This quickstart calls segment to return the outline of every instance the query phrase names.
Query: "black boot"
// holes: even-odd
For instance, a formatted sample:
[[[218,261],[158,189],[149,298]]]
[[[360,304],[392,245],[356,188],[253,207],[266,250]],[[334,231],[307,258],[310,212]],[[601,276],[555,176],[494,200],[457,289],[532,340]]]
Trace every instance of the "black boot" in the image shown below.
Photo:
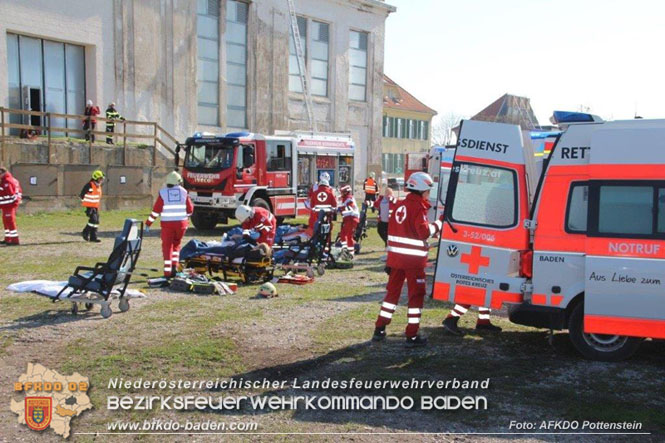
[[[416,336],[410,337],[406,337],[406,343],[407,347],[416,347],[425,346],[427,343],[427,338],[417,334]]]
[[[493,332],[497,333],[502,331],[502,327],[496,326],[490,323],[478,323],[475,329],[478,331],[484,331]]]
[[[101,242],[101,241],[97,236],[97,228],[91,228],[90,231],[90,239],[89,241],[97,243]]]
[[[89,241],[90,229],[90,228],[87,224],[82,232],[82,236],[85,241]]]
[[[372,337],[372,341],[377,342],[385,340],[386,335],[385,326],[381,326],[383,327],[376,327]]]
[[[453,335],[459,336],[463,336],[465,334],[458,328],[457,324],[459,319],[459,317],[447,317],[443,322],[442,324],[444,328],[445,331]]]

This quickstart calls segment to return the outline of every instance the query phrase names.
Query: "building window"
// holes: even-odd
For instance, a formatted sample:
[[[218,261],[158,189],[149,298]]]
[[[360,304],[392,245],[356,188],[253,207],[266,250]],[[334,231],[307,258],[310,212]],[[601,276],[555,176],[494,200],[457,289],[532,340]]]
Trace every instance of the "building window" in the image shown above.
[[[312,26],[311,59],[311,75],[312,95],[327,96],[328,72],[329,46],[329,24],[313,21]]]
[[[246,112],[247,76],[247,38],[248,4],[234,0],[229,0],[227,4],[225,37],[227,58],[226,65],[227,128],[247,128]]]
[[[218,0],[198,0],[197,5],[197,61],[198,123],[203,125],[218,126],[219,122],[219,16],[220,8]]]
[[[429,140],[429,122],[425,121],[423,123],[423,134],[422,139],[425,140]]]
[[[390,125],[391,119],[387,116],[384,115],[383,118],[383,137],[390,137],[390,129],[391,129]]]
[[[303,93],[298,64],[296,51],[292,32],[289,31],[290,38],[289,39],[289,91],[296,92]],[[302,17],[297,17],[297,21],[303,52],[304,61],[306,64],[307,54],[307,39],[306,18]]]
[[[84,47],[76,45],[7,33],[7,60],[9,93],[8,104],[10,108],[66,114],[82,114],[85,107],[85,66]],[[10,114],[9,123],[42,125],[41,117]],[[79,123],[73,120],[53,117],[50,123],[52,127],[79,127]]]
[[[416,121],[411,119],[409,121],[409,139],[415,139],[416,137],[416,129],[415,124],[416,126]]]
[[[307,19],[303,17],[297,17],[298,28],[300,34],[305,66],[310,80],[311,95],[324,96],[328,96],[329,41],[329,24],[317,21],[310,21],[309,31],[311,31],[308,39],[308,34]],[[303,93],[294,40],[290,32],[289,45],[290,56],[289,61],[289,91]]]
[[[366,101],[367,69],[367,60],[368,34],[363,32],[350,31],[350,47],[349,51],[350,67],[349,96],[350,100],[362,101]]]

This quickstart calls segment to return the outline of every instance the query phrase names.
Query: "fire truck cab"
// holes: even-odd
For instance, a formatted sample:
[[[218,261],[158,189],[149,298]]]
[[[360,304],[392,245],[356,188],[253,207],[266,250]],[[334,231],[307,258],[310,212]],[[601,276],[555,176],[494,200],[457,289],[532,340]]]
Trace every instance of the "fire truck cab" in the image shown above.
[[[218,222],[225,222],[234,216],[236,208],[243,204],[269,209],[279,220],[308,214],[304,204],[311,186],[324,171],[331,176],[331,186],[353,185],[354,144],[349,134],[331,134],[278,131],[273,135],[269,136],[245,132],[231,133],[221,136],[197,133],[187,139],[185,144],[177,149],[176,166],[179,162],[180,151],[184,148],[183,181],[195,206],[192,221],[197,229],[213,229]]]
[[[455,156],[445,206],[445,224],[439,249],[433,294],[435,299],[498,309],[506,302],[511,322],[524,325],[567,331],[575,348],[587,358],[606,361],[617,361],[631,356],[644,338],[665,339],[665,120],[639,120],[604,122],[591,117],[587,123],[571,124],[557,137],[548,160],[538,175],[530,137],[516,125],[470,121],[463,122]]]

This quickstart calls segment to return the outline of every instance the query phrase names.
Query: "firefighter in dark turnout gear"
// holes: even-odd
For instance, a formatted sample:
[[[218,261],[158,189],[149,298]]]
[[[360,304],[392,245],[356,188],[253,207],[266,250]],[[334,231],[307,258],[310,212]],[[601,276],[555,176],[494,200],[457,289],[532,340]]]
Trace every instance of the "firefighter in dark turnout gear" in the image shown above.
[[[104,180],[104,176],[103,172],[99,170],[95,170],[92,174],[91,180],[83,186],[80,195],[82,204],[85,208],[85,213],[88,218],[88,222],[82,233],[83,238],[87,241],[96,242],[100,242],[97,235],[99,223],[99,211],[102,194],[102,184]]]
[[[110,120],[106,120],[106,134],[107,132],[106,141],[107,144],[114,144],[113,139],[113,135],[115,128],[116,121],[124,121],[125,119],[119,113],[115,108],[115,102],[111,102],[106,110],[106,118]]]

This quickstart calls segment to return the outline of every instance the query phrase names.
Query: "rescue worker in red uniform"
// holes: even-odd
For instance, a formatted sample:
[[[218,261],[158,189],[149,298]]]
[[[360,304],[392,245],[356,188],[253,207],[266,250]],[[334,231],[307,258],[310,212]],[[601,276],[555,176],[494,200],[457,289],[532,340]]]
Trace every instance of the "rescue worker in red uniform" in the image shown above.
[[[102,185],[105,177],[101,170],[95,170],[92,174],[91,180],[84,185],[80,193],[80,198],[82,202],[82,206],[86,208],[85,211],[88,221],[82,233],[83,240],[94,242],[101,242],[97,235],[100,221],[99,212],[102,195]]]
[[[337,207],[337,200],[333,189],[329,185],[329,175],[326,173],[322,173],[319,183],[313,186],[309,194],[309,198],[305,205],[311,211],[308,224],[308,230],[311,236],[312,235],[314,226],[318,218],[319,211],[322,209],[328,209],[335,210]]]
[[[272,248],[276,234],[277,224],[276,218],[269,210],[259,207],[253,207],[242,205],[237,208],[235,212],[236,219],[240,222],[243,230],[243,236],[250,235],[251,230],[256,232],[260,235],[256,240],[257,244],[265,243]]]
[[[347,251],[353,257],[355,245],[354,236],[357,225],[358,227],[360,214],[350,185],[346,185],[340,189],[341,197],[341,203],[337,210],[341,212],[343,220],[340,234],[340,238],[342,249]]]
[[[0,209],[2,213],[2,217],[4,229],[4,239],[2,243],[8,246],[15,246],[19,245],[19,236],[16,223],[16,211],[22,199],[22,190],[20,184],[16,178],[10,173],[6,167],[0,167]]]
[[[394,196],[393,190],[386,186],[383,197],[381,196],[374,202],[373,207],[379,211],[377,225],[377,231],[380,237],[384,242],[385,246],[387,246],[388,232],[388,224],[390,216],[392,213],[397,200]]]
[[[182,177],[175,170],[167,175],[165,187],[161,189],[150,215],[146,221],[146,232],[150,231],[150,227],[157,217],[161,217],[161,235],[164,264],[164,276],[168,278],[173,276],[177,270],[181,242],[188,227],[188,220],[192,213],[194,208],[193,204],[187,192],[182,186]]]
[[[385,328],[390,323],[399,300],[405,278],[408,286],[408,322],[406,330],[407,346],[423,346],[428,340],[418,334],[426,287],[425,269],[427,262],[429,246],[426,239],[438,235],[442,227],[442,220],[432,223],[428,223],[429,194],[434,182],[428,173],[418,172],[411,175],[405,186],[409,193],[405,199],[398,202],[390,217],[388,230],[387,265],[389,276],[386,294],[376,321],[372,341],[382,341],[386,336]]]
[[[471,306],[469,305],[456,304],[444,321],[442,322],[445,331],[454,335],[462,336],[465,334],[458,328],[457,324],[461,316],[465,314]],[[475,329],[480,331],[501,332],[502,328],[498,326],[494,325],[490,322],[490,308],[482,307],[478,307],[478,317]]]

